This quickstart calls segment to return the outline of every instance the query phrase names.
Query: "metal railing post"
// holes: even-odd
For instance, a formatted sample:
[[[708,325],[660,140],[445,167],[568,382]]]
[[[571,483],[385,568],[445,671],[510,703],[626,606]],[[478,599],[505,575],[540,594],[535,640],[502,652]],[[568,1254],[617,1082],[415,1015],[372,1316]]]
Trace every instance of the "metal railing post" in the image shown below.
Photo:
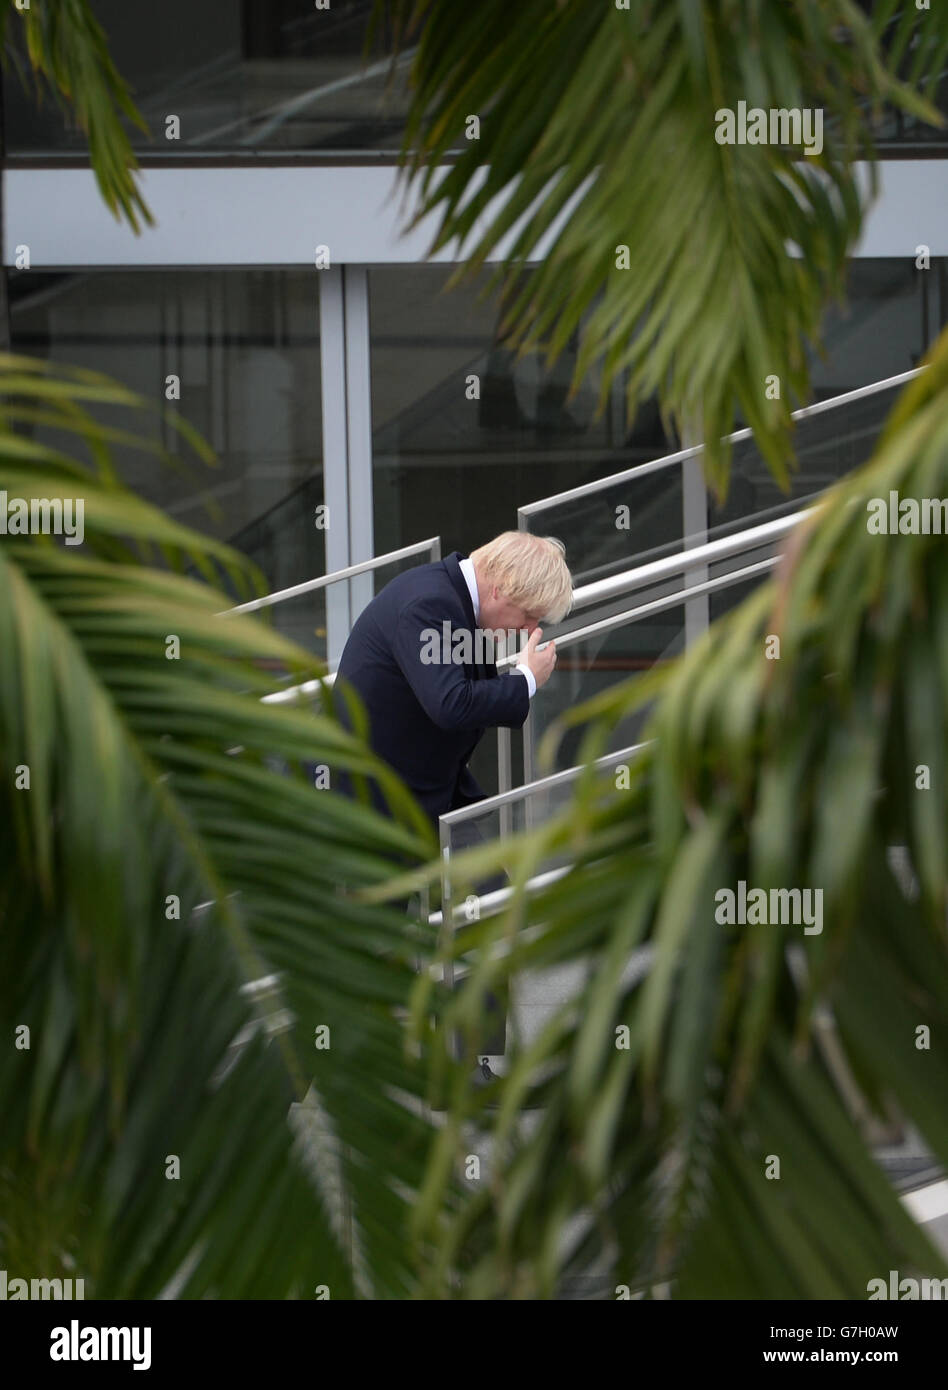
[[[439,837],[441,856],[441,870],[442,916],[439,937],[439,953],[443,960],[443,981],[448,990],[454,987],[453,938],[454,931],[452,903],[452,891],[450,877],[451,829],[442,816],[439,821]]]
[[[512,769],[511,732],[508,728],[498,727],[497,736],[498,792],[510,791],[512,785]],[[501,808],[500,819],[500,834],[505,837],[512,833],[512,820],[510,808],[506,805]]]
[[[693,458],[682,462],[682,506],[683,542],[685,550],[695,549],[708,542],[708,494],[699,458]],[[689,648],[710,625],[710,605],[707,591],[684,600],[684,646]],[[685,571],[684,582],[686,590],[691,590],[700,585],[709,578],[707,565]],[[692,429],[683,442],[693,444],[698,432]]]
[[[532,704],[523,728],[523,778],[524,784],[533,782],[535,778],[534,739],[534,723]],[[528,828],[532,828],[532,815],[528,813],[526,819]]]

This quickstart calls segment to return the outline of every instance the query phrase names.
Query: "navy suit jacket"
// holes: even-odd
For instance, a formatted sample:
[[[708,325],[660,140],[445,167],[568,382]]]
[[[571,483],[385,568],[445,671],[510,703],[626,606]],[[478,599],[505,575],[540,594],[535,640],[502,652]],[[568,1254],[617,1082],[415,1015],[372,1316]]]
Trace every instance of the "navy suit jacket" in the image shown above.
[[[487,727],[522,727],[530,704],[527,680],[515,671],[499,676],[494,663],[475,665],[477,657],[486,654],[475,640],[475,617],[471,597],[460,568],[461,552],[455,552],[441,561],[416,567],[392,580],[361,613],[350,634],[335,679],[356,690],[367,710],[372,748],[400,775],[433,821],[441,814],[481,799],[484,794],[466,765]],[[470,632],[469,663],[423,661],[424,629],[435,630],[440,640],[447,622],[451,633]],[[337,775],[335,786],[351,795],[349,778]],[[373,784],[373,800],[384,809],[378,790]],[[442,655],[450,655],[452,648],[441,642]],[[347,723],[342,700],[336,706]]]

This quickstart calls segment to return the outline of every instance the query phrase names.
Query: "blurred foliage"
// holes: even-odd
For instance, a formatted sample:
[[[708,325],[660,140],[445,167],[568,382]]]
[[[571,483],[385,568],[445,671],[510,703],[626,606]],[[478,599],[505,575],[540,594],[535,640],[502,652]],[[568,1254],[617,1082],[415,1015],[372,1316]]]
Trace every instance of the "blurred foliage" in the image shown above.
[[[68,118],[74,119],[88,140],[90,160],[102,199],[118,221],[123,217],[137,234],[142,224],[151,225],[155,222],[136,184],[137,163],[123,118],[147,133],[147,126],[109,54],[106,37],[86,0],[57,0],[53,3],[37,3],[22,9],[12,0],[0,0],[0,46],[8,79],[11,66],[38,103],[51,97]]]
[[[442,1167],[432,1166],[416,1215],[417,1231],[443,1252],[425,1287],[435,1296],[450,1270],[463,1261],[467,1297],[551,1297],[564,1279],[600,1276],[641,1291],[672,1282],[675,1298],[866,1298],[868,1281],[893,1268],[946,1276],[944,1262],[906,1212],[870,1149],[910,1121],[942,1163],[948,1162],[948,1051],[948,844],[948,572],[945,535],[871,535],[866,504],[873,498],[948,498],[948,331],[926,370],[902,393],[869,465],[830,490],[793,535],[776,577],[716,624],[681,658],[572,710],[547,736],[553,743],[568,725],[586,725],[581,761],[600,758],[632,711],[652,705],[641,754],[628,766],[628,786],[587,766],[567,809],[532,834],[452,859],[452,886],[457,902],[473,881],[503,864],[520,889],[507,912],[459,932],[454,952],[471,965],[467,983],[444,1020],[444,1030],[472,1027],[483,995],[550,967],[582,967],[575,996],[554,1011],[537,1037],[513,1048],[509,1075],[491,1089],[499,1109],[482,1114],[494,1157],[488,1182],[460,1186],[448,1203],[450,1152],[467,1144],[463,1105],[441,1133]],[[803,925],[720,925],[715,894],[743,880],[751,888],[821,890],[823,930],[805,935]],[[522,886],[555,856],[573,869],[550,886],[529,895]],[[415,1010],[426,1016],[428,981],[418,982]],[[369,894],[405,892],[421,874]],[[772,1155],[780,1159],[779,1180],[764,1175]],[[543,1111],[537,1125],[525,1124],[527,1104]],[[930,1030],[930,1049],[916,1046],[922,1025]],[[772,637],[779,637],[779,659],[766,656]]]
[[[169,1286],[185,1297],[311,1297],[319,1284],[336,1296],[403,1297],[413,1285],[404,1223],[426,1152],[427,1123],[396,1097],[421,1094],[416,1064],[405,1054],[397,1005],[407,997],[419,948],[403,912],[356,903],[352,892],[433,851],[428,824],[391,774],[335,723],[306,709],[260,702],[274,682],[258,659],[277,659],[296,677],[317,675],[308,656],[255,618],[217,616],[229,599],[207,581],[222,571],[249,592],[254,578],[240,555],[181,526],[127,491],[108,468],[104,426],[87,412],[135,403],[130,393],[93,373],[54,369],[18,357],[0,360],[0,490],[15,498],[82,498],[85,536],[81,549],[47,536],[5,536],[0,547],[0,877],[0,1253],[4,1267],[28,1277],[84,1276],[87,1296],[152,1298]],[[396,816],[391,821],[305,780],[304,762],[381,776]],[[22,415],[86,444],[97,460],[89,468],[22,432]],[[167,1156],[180,1158],[180,1180],[166,1179]],[[29,1050],[13,1046],[21,1025],[30,1027]],[[168,659],[170,637],[180,642],[180,658]],[[315,1045],[322,1026],[328,1027],[328,1050]],[[205,574],[205,583],[184,576],[187,565]]]
[[[656,392],[667,422],[706,441],[705,472],[719,496],[728,488],[729,446],[721,441],[739,423],[749,425],[774,476],[785,485],[792,460],[790,411],[810,398],[807,345],[819,346],[822,313],[831,297],[842,297],[847,261],[862,231],[866,202],[877,192],[871,129],[885,102],[939,126],[944,118],[925,100],[948,55],[948,23],[942,6],[925,11],[887,0],[866,14],[850,0],[714,0],[631,0],[628,9],[580,0],[483,0],[471,7],[430,0],[377,0],[375,19],[389,18],[400,44],[417,43],[404,147],[404,181],[418,196],[411,226],[432,215],[438,227],[429,254],[451,245],[465,253],[449,284],[477,274],[489,255],[499,259],[482,292],[490,296],[502,284],[505,342],[522,354],[546,349],[548,367],[580,332],[571,395],[595,372],[603,411],[614,379],[624,380],[629,411]],[[823,150],[803,157],[801,147],[716,143],[716,112],[749,108],[821,111]],[[775,374],[780,380],[780,399],[767,399],[766,381]],[[467,132],[472,115],[481,122],[476,139]]]

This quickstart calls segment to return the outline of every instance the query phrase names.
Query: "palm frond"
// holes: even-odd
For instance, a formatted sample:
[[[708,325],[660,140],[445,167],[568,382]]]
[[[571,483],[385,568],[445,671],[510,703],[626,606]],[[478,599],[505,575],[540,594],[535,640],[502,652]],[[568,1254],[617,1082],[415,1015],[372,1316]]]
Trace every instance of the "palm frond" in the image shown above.
[[[0,34],[6,66],[10,68],[11,23],[22,26],[21,34],[34,78],[34,95],[41,101],[47,85],[63,111],[73,117],[88,140],[90,160],[103,201],[118,221],[122,216],[137,235],[144,225],[154,225],[154,219],[141,194],[135,176],[138,166],[123,118],[146,133],[148,128],[110,56],[106,37],[86,0],[58,0],[55,5],[39,4],[20,9],[12,0],[5,0],[0,11]]]
[[[377,0],[402,42],[417,39],[403,156],[404,182],[420,194],[414,224],[435,215],[438,227],[429,255],[452,244],[465,255],[450,284],[478,272],[489,256],[500,260],[483,293],[501,286],[505,311],[500,335],[519,354],[543,350],[550,366],[579,332],[571,394],[598,369],[600,412],[616,379],[624,383],[630,417],[643,399],[656,392],[669,427],[696,429],[705,442],[705,468],[719,495],[727,491],[728,447],[719,442],[743,416],[776,478],[785,485],[792,460],[790,411],[809,396],[808,346],[820,346],[822,314],[830,298],[842,296],[846,263],[862,228],[865,198],[855,161],[872,157],[872,116],[885,101],[938,124],[942,117],[916,91],[938,69],[946,40],[941,17],[906,6],[899,33],[913,31],[911,82],[898,80],[899,52],[886,49],[884,33],[850,0],[799,0],[773,7],[746,0],[714,5],[633,0],[627,9],[570,0],[551,7],[545,0],[486,0],[466,10],[422,0]],[[821,147],[717,142],[720,112],[738,113],[739,104],[768,111],[818,111],[823,124]],[[467,123],[479,119],[476,139]]]
[[[941,1163],[948,1163],[948,1129],[943,1104],[948,1058],[934,1041],[948,1030],[948,797],[944,753],[948,728],[948,582],[942,534],[875,535],[866,524],[871,499],[948,497],[948,332],[894,410],[871,463],[831,490],[795,536],[778,574],[659,676],[618,686],[564,716],[549,738],[589,721],[582,757],[601,754],[604,739],[659,689],[627,790],[605,777],[580,779],[570,805],[539,832],[451,860],[454,892],[503,863],[520,886],[508,911],[460,934],[455,954],[482,956],[443,1025],[469,1027],[485,988],[516,990],[518,979],[566,961],[584,963],[584,979],[537,1036],[519,1048],[497,1090],[499,1110],[478,1115],[493,1152],[490,1184],[447,1201],[449,1163],[430,1171],[417,1219],[442,1252],[431,1286],[447,1267],[462,1271],[465,1297],[551,1297],[564,1278],[606,1269],[617,1284],[644,1291],[670,1281],[677,1297],[866,1298],[868,1280],[895,1268],[945,1276],[944,1261],[903,1207],[869,1149],[894,1116],[920,1133]],[[806,932],[803,924],[721,925],[717,894],[743,880],[750,888],[820,890],[822,930]],[[530,896],[521,888],[547,855],[572,864],[572,872]],[[542,1124],[519,1127],[526,1098],[544,1107]],[[909,880],[891,862],[891,847],[903,847]],[[780,637],[780,659],[767,659],[767,638]]]
[[[106,469],[85,468],[6,430],[0,438],[0,487],[11,496],[83,496],[86,532],[81,551],[46,537],[7,537],[0,548],[0,755],[4,834],[0,841],[0,1012],[6,1037],[27,1024],[30,1049],[2,1049],[0,1088],[5,1119],[0,1162],[6,1188],[0,1241],[7,1266],[52,1276],[67,1258],[95,1296],[304,1296],[325,1285],[334,1297],[405,1297],[413,1287],[415,1257],[406,1237],[412,1194],[420,1185],[429,1135],[419,1064],[407,1054],[399,1010],[414,982],[414,958],[429,945],[400,911],[357,902],[355,892],[434,850],[427,822],[392,773],[327,715],[260,702],[273,680],[257,663],[266,656],[303,677],[319,674],[310,657],[264,624],[244,616],[219,617],[227,596],[180,573],[144,566],[143,552],[248,579],[241,557],[177,524],[126,491]],[[312,787],[302,767],[322,764],[380,778],[395,819]],[[62,379],[31,394],[32,379],[18,375],[15,396],[60,411],[61,427],[82,430],[82,389]],[[180,658],[168,659],[168,635],[178,638]],[[181,1176],[165,1174],[176,1155]]]

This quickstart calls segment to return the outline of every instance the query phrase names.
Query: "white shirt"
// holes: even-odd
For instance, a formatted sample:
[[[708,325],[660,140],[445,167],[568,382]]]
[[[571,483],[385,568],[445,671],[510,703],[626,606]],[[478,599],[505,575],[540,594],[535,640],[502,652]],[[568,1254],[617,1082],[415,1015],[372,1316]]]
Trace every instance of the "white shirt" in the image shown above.
[[[480,612],[479,594],[473,562],[468,558],[464,558],[459,562],[459,566],[468,588],[471,598],[476,622]],[[537,688],[535,676],[526,663],[521,660],[514,669],[525,676],[528,686],[529,698],[533,698]]]

